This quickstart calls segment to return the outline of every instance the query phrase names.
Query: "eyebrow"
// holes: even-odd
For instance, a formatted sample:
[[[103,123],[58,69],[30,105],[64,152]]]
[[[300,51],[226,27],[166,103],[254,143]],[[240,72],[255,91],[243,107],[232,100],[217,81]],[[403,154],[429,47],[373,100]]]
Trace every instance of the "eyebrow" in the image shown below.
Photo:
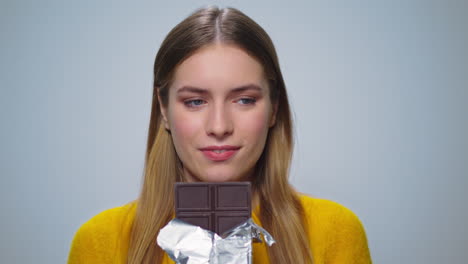
[[[259,86],[254,84],[247,84],[249,85],[244,85],[230,90],[230,93],[234,93],[241,92],[249,90],[253,90],[261,92],[262,90],[263,89]],[[177,93],[188,92],[190,92],[202,94],[207,94],[209,90],[201,88],[192,86],[184,86],[179,89],[178,89]]]

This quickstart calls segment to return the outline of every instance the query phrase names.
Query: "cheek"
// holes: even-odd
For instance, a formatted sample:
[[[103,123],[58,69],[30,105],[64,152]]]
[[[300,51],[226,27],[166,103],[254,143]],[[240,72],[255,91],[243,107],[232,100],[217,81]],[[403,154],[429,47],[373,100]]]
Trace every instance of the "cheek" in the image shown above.
[[[240,119],[239,125],[241,128],[241,130],[245,132],[247,137],[248,136],[252,138],[255,138],[255,140],[259,140],[263,137],[265,137],[268,132],[269,128],[268,124],[269,122],[269,111],[260,111],[251,114]],[[257,142],[260,143],[262,142]]]
[[[200,129],[201,125],[200,121],[182,112],[175,111],[169,114],[169,118],[170,128],[174,143],[177,144],[180,142],[188,141],[196,135]]]

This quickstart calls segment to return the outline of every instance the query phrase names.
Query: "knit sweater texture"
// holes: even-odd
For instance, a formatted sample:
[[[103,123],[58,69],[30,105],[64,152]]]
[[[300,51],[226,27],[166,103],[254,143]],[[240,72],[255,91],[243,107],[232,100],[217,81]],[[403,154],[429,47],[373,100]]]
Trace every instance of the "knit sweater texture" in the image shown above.
[[[350,263],[355,264],[365,264],[372,263],[364,228],[357,216],[350,210],[340,204],[327,200],[300,195],[300,200],[304,209],[308,224],[307,234],[314,260],[314,264]],[[95,216],[81,226],[76,233],[72,242],[67,264],[87,263],[102,264],[113,263],[122,264],[126,263],[129,242],[131,229],[136,210],[135,202],[129,204],[104,211]],[[269,263],[266,245],[262,243],[253,243],[253,263]],[[255,223],[261,226],[258,216],[258,209],[253,211],[252,218]],[[165,253],[162,264],[174,263]]]

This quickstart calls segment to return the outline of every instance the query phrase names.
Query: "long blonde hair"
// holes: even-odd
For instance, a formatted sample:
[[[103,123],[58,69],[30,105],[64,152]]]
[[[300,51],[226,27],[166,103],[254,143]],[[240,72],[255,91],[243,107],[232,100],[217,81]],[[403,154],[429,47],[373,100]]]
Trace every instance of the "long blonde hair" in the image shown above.
[[[154,75],[153,98],[146,153],[144,180],[131,233],[127,259],[129,264],[150,263],[160,263],[164,252],[155,243],[158,232],[174,215],[173,202],[173,184],[178,181],[183,181],[181,171],[182,165],[175,151],[170,133],[164,127],[158,99],[158,92],[163,105],[167,106],[168,92],[175,69],[183,61],[202,47],[217,42],[237,45],[255,58],[263,65],[266,76],[269,81],[271,101],[277,103],[276,124],[270,128],[265,148],[256,166],[256,175],[252,182],[254,193],[258,196],[260,205],[260,220],[264,228],[270,232],[277,241],[268,251],[270,263],[312,263],[312,256],[307,235],[303,209],[295,192],[288,181],[289,170],[293,149],[292,122],[286,90],[273,43],[267,34],[257,23],[235,8],[224,8],[210,7],[197,10],[171,30],[163,42],[156,56],[154,67]]]

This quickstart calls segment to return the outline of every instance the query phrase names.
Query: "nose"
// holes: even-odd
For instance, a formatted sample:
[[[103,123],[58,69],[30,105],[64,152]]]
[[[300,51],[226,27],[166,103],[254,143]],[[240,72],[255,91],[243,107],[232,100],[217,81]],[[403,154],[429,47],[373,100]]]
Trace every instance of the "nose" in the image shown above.
[[[224,104],[219,104],[211,108],[207,119],[206,132],[209,136],[215,137],[219,139],[222,139],[232,134],[234,128],[230,111]]]

